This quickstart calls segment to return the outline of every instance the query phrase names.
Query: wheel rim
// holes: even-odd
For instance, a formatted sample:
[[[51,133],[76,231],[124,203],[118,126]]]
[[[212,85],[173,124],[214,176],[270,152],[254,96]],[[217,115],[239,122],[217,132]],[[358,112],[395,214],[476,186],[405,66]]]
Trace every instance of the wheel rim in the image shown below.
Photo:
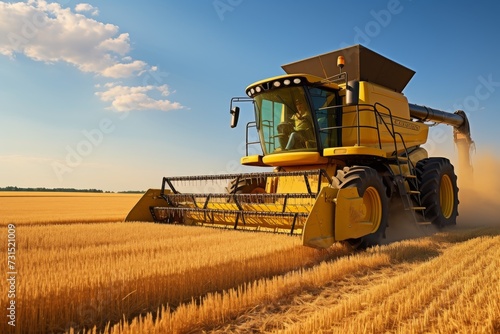
[[[374,226],[373,231],[376,231],[379,227],[382,217],[382,204],[380,196],[377,190],[373,187],[368,187],[365,191],[363,196],[363,200],[365,207],[365,221],[371,222]]]
[[[447,175],[443,175],[441,180],[440,189],[440,204],[442,213],[445,218],[450,218],[453,212],[454,198],[453,185],[449,176]]]

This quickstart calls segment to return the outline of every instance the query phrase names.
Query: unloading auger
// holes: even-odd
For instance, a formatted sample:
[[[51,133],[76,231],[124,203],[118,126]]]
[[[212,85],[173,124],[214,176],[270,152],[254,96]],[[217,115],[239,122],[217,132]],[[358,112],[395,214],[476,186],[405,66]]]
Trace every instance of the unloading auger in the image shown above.
[[[360,45],[356,45],[282,66],[287,74],[259,81],[246,88],[247,97],[236,97],[231,100],[231,127],[237,126],[240,109],[236,104],[250,102],[254,105],[255,121],[246,124],[247,155],[240,159],[243,166],[275,167],[273,172],[194,176],[163,177],[161,188],[148,190],[126,217],[125,221],[148,221],[160,223],[213,226],[301,234],[304,246],[326,248],[338,241],[346,241],[357,247],[366,247],[380,243],[385,234],[394,197],[402,201],[404,210],[410,214],[417,225],[433,224],[439,227],[456,224],[459,203],[457,181],[453,165],[445,157],[430,157],[422,146],[427,141],[430,122],[447,124],[454,127],[454,139],[462,154],[458,163],[461,170],[471,171],[469,151],[473,145],[468,120],[463,110],[451,113],[409,103],[401,92],[415,72]],[[179,185],[190,185],[191,189],[206,188],[209,184],[212,190],[219,184],[220,191],[206,191],[179,192]],[[249,155],[249,146],[259,144],[263,154]],[[249,133],[253,128],[259,135],[258,143],[249,141]]]

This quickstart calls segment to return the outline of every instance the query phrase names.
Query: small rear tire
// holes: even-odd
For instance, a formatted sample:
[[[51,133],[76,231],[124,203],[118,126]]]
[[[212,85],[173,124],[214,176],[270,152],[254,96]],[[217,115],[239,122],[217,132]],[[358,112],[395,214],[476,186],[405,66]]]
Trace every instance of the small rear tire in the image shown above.
[[[421,205],[426,208],[424,211],[425,219],[438,227],[442,227],[456,224],[456,219],[458,215],[458,206],[459,202],[458,197],[457,177],[454,172],[454,167],[447,158],[427,158],[418,162],[416,166],[416,173],[420,191]]]

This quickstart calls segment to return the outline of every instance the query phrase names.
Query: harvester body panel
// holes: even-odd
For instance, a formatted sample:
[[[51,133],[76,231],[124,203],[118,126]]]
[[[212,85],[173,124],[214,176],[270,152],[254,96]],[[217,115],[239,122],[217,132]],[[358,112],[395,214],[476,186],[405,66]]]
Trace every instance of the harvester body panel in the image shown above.
[[[355,239],[374,232],[377,226],[372,222],[366,219],[366,208],[363,199],[355,188],[340,189],[331,187],[325,187],[321,191],[316,200],[306,221],[302,235],[302,243],[306,246],[316,248],[327,248],[336,242],[351,239]]]
[[[126,217],[124,221],[137,221],[154,222],[154,218],[151,213],[150,208],[153,207],[164,205],[165,201],[161,196],[161,189],[148,189],[145,193],[131,210]]]

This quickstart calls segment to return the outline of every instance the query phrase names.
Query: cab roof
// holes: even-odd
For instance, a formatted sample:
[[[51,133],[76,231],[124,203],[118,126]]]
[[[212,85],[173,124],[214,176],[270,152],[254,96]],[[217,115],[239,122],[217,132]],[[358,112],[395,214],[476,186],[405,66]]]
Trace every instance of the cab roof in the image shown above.
[[[330,81],[324,79],[324,78],[309,74],[303,73],[298,73],[294,74],[288,74],[269,78],[253,83],[246,88],[246,92],[248,96],[253,97],[257,94],[261,92],[282,87],[290,86],[290,87],[303,85],[306,84],[312,85],[313,84],[319,84],[323,87],[326,87],[337,90],[339,89],[339,85]]]

